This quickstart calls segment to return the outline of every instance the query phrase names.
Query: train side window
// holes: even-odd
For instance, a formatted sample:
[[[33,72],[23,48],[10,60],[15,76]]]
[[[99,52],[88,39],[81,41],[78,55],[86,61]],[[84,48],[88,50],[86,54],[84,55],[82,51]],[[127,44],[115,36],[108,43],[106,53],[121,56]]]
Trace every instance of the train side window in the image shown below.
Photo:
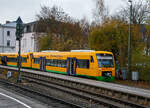
[[[23,57],[22,56],[22,61],[23,63],[27,63],[27,58]]]
[[[91,61],[93,64],[94,61],[93,56],[91,56]]]
[[[52,60],[48,59],[46,61],[46,65],[49,66],[53,65],[52,64]]]
[[[54,66],[54,60],[52,58],[51,62],[51,66]]]
[[[52,66],[53,66],[57,67],[58,65],[58,60],[54,59],[52,59]]]
[[[65,60],[65,67],[67,67],[67,60]]]
[[[17,62],[17,58],[7,58],[7,62]]]
[[[66,67],[65,62],[65,60],[61,60],[53,59],[48,59],[47,62],[47,64],[45,65],[49,66],[62,67]]]
[[[67,66],[67,61],[65,60],[61,60],[61,66],[62,68],[66,68]]]
[[[30,54],[31,60],[31,62],[33,58],[33,54]]]
[[[89,60],[84,60],[78,59],[77,62],[77,68],[89,68]]]
[[[54,60],[52,58],[51,62],[51,66],[55,66]]]
[[[54,60],[54,66],[57,67],[57,60]]]
[[[34,58],[34,64],[40,64],[40,58]]]
[[[55,60],[57,61],[57,63],[56,67],[59,67],[59,60]]]
[[[65,68],[67,67],[67,60],[62,60],[62,67]]]
[[[52,59],[47,59],[47,61],[46,65],[48,66],[61,67],[66,68],[67,62],[66,60],[62,60]]]
[[[62,60],[58,60],[58,67],[62,67]]]

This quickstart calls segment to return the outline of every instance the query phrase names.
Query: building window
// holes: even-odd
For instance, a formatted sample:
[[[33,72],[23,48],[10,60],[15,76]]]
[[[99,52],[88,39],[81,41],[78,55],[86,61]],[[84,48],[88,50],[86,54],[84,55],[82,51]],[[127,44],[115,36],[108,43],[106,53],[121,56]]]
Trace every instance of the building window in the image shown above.
[[[10,36],[10,31],[7,31],[7,36]]]
[[[10,46],[10,40],[7,40],[7,46]]]
[[[31,26],[29,25],[26,26],[26,30],[27,34],[29,32],[31,32]]]

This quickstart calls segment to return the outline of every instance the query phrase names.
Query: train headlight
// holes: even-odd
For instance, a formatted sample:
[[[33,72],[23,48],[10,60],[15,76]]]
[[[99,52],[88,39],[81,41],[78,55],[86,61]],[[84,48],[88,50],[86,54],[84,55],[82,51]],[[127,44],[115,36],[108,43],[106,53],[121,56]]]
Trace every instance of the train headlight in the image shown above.
[[[111,77],[113,75],[110,73],[106,73],[106,76]]]
[[[112,77],[112,72],[110,71],[103,71],[102,74],[102,76],[107,77]]]

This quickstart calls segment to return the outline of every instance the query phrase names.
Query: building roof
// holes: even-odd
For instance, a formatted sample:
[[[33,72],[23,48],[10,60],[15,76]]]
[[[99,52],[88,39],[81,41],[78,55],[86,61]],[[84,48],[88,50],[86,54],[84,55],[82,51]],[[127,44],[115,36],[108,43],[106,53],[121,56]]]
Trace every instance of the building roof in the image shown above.
[[[23,25],[32,25],[37,23],[37,21],[33,21],[33,22],[26,23]]]
[[[16,21],[12,21],[14,22],[10,22],[2,25],[4,27],[9,27],[16,28]]]

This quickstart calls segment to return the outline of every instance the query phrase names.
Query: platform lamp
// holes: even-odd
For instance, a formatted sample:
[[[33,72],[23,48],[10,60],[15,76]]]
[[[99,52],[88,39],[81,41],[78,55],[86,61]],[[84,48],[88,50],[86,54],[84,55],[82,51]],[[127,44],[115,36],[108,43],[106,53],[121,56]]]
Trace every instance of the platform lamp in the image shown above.
[[[130,77],[131,75],[131,39],[132,35],[131,37],[132,33],[131,34],[132,30],[131,26],[132,18],[132,0],[128,0],[128,1],[130,4],[130,16],[129,25],[129,29],[128,42],[128,73]]]

